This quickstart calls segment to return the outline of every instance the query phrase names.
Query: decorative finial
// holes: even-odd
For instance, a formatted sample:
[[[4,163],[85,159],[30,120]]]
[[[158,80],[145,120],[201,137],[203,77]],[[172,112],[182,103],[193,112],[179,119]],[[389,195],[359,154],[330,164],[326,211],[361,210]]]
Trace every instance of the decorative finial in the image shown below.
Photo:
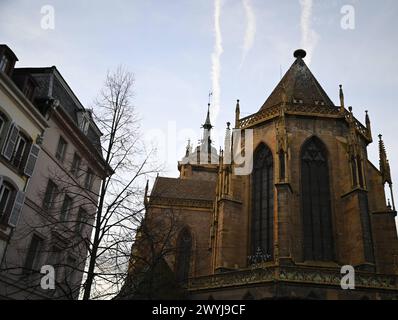
[[[302,49],[298,49],[294,51],[294,56],[295,58],[299,58],[303,59],[306,55],[306,51]]]
[[[190,139],[187,140],[186,152],[185,157],[188,157],[191,152],[191,146]]]
[[[208,103],[210,106],[211,99],[211,95],[212,97],[213,93],[212,91],[209,91],[208,98]]]
[[[352,108],[353,110],[352,106],[349,106],[348,108],[351,113],[352,113]]]
[[[373,141],[372,135],[371,124],[370,119],[368,114],[368,110],[365,110],[365,121],[367,130],[367,134],[371,141]]]
[[[239,127],[240,111],[240,102],[239,104],[240,100],[238,98],[237,101],[235,111],[235,128],[238,128]]]
[[[230,122],[225,123],[227,124],[227,128],[229,131],[230,127]]]
[[[378,135],[380,142],[382,139],[382,134],[380,134]]]
[[[343,109],[345,104],[344,101],[344,94],[343,89],[341,83],[339,86],[339,90],[340,104]]]

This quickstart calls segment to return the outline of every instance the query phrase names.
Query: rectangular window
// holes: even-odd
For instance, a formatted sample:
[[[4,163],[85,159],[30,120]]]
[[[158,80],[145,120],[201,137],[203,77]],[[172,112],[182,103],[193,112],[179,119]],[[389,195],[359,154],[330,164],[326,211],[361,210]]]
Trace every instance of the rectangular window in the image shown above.
[[[87,217],[87,212],[82,208],[80,208],[78,212],[76,225],[75,229],[77,233],[81,234],[83,231]]]
[[[82,130],[84,134],[87,134],[90,122],[89,121],[86,117],[83,117],[82,120],[81,126],[81,130]]]
[[[8,208],[10,199],[11,197],[12,190],[7,186],[3,184],[3,185],[0,186],[0,217],[5,213],[7,208]]]
[[[93,184],[94,174],[92,170],[88,168],[86,176],[85,183],[84,187],[88,190],[91,190]]]
[[[12,160],[13,165],[17,167],[19,169],[23,161],[23,157],[25,153],[25,151],[27,144],[27,140],[21,135],[19,135],[14,152],[14,154]]]
[[[61,212],[60,220],[63,221],[67,221],[69,217],[69,215],[72,205],[72,198],[69,196],[67,195],[66,194],[62,205]]]
[[[60,137],[57,148],[56,154],[56,158],[62,162],[64,159],[66,153],[67,143],[64,138]]]
[[[81,157],[76,153],[75,152],[72,163],[71,172],[74,176],[78,176],[80,171],[81,159]]]
[[[32,271],[37,269],[40,255],[43,243],[43,239],[34,234],[32,237],[31,241],[26,257],[24,269],[24,273],[31,273]]]
[[[28,81],[24,89],[24,93],[28,100],[32,101],[32,100],[34,93],[35,89],[35,85],[30,81]]]
[[[48,210],[54,207],[55,201],[57,194],[57,185],[51,180],[49,180],[47,186],[44,197],[43,202],[43,208],[47,210]]]
[[[7,73],[8,71],[10,61],[9,60],[7,56],[5,55],[4,55],[1,60],[0,63],[0,71]]]

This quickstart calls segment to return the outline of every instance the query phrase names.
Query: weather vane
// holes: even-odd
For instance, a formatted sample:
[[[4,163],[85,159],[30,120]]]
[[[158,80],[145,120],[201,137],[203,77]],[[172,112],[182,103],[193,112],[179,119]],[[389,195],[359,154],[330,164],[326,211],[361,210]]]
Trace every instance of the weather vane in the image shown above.
[[[213,92],[211,91],[209,91],[208,98],[208,104],[212,103],[211,102],[211,97],[213,94]]]

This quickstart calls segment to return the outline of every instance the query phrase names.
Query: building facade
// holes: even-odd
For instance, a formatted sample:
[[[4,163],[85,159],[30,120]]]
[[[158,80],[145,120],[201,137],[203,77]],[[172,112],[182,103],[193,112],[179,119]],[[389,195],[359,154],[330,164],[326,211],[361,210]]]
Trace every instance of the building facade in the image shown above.
[[[14,229],[18,222],[26,194],[28,183],[33,173],[42,136],[47,124],[43,117],[34,106],[30,98],[20,90],[11,78],[14,66],[18,59],[8,46],[4,45],[0,45],[0,148],[1,151],[0,160],[0,259],[3,261],[6,248]]]
[[[158,177],[145,200],[147,208],[145,226],[147,230],[157,221],[167,220],[171,212],[177,220],[175,233],[168,240],[168,246],[176,249],[162,256],[167,263],[168,272],[173,272],[190,299],[398,299],[398,243],[390,168],[382,137],[379,137],[380,163],[378,169],[368,160],[367,147],[373,140],[369,115],[365,114],[365,125],[355,118],[352,109],[345,106],[343,89],[340,85],[340,105],[336,106],[327,95],[304,62],[305,50],[296,50],[295,61],[257,113],[241,119],[239,99],[236,106],[236,118],[232,136],[228,125],[224,149],[219,155],[211,146],[211,125],[208,118],[203,126],[205,133],[201,143],[194,151],[189,145],[183,160],[178,163],[180,178]],[[355,290],[343,290],[341,286],[342,267],[349,265],[355,269]],[[136,259],[131,259],[130,276],[134,277]],[[384,185],[390,186],[391,192],[386,200]],[[238,170],[248,164],[251,170],[247,172]],[[240,156],[246,162],[237,161]],[[133,253],[141,252],[135,247]],[[149,254],[143,249],[140,254]],[[208,156],[202,156],[204,149]]]
[[[30,105],[38,115],[46,129],[41,131],[39,151],[36,155],[36,165],[24,189],[25,193],[24,202],[18,223],[14,227],[5,248],[1,266],[0,283],[0,297],[11,299],[74,299],[78,298],[85,266],[101,181],[110,172],[102,156],[100,140],[101,133],[92,118],[91,111],[84,108],[55,66],[46,68],[14,68],[10,74],[9,79],[20,93],[30,97]],[[42,287],[40,282],[44,274],[39,273],[44,265],[54,267],[55,285],[54,289]],[[9,106],[6,111],[13,109]]]

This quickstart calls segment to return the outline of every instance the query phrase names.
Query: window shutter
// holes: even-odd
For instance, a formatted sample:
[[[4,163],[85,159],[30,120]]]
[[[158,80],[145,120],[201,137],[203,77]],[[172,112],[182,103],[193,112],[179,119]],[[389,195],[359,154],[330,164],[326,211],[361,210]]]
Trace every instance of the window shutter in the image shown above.
[[[31,147],[24,171],[25,175],[29,177],[31,177],[33,173],[38,156],[40,151],[40,147],[38,145],[34,144],[32,144]]]
[[[3,156],[8,160],[11,160],[15,146],[16,142],[17,142],[18,136],[19,131],[15,123],[11,123],[8,133],[7,137],[8,137],[2,151]]]
[[[13,227],[16,227],[17,224],[21,213],[25,198],[25,193],[22,191],[18,191],[16,196],[14,204],[12,209],[11,214],[9,218],[8,224]]]

